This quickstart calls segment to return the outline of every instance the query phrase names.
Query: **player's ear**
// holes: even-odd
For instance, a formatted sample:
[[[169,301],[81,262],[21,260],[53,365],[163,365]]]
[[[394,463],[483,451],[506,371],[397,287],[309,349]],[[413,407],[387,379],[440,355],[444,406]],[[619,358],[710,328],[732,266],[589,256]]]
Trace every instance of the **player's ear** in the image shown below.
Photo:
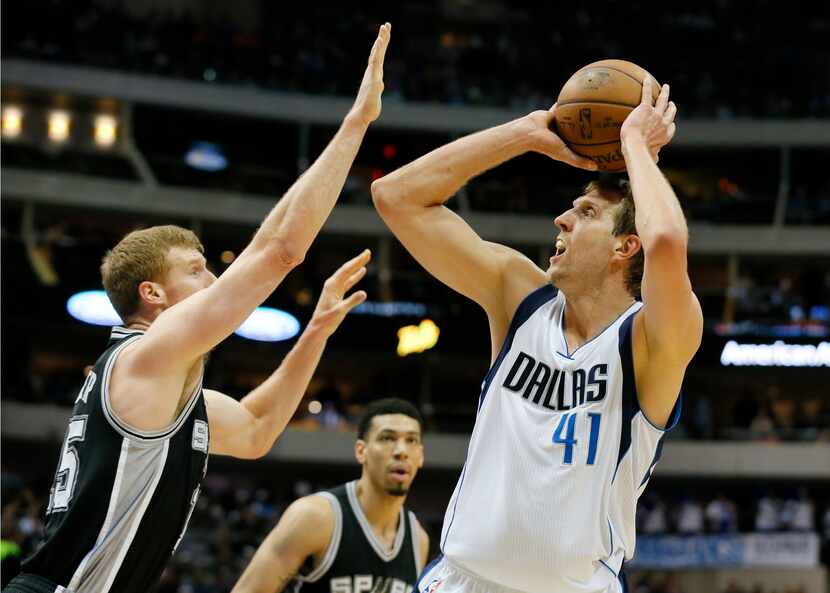
[[[355,444],[355,448],[354,450],[356,459],[362,466],[365,461],[366,455],[366,442],[362,439],[358,439]]]
[[[163,287],[158,283],[150,281],[144,281],[139,284],[138,289],[140,300],[151,305],[155,305],[164,304],[166,301],[166,295]]]
[[[629,259],[642,249],[640,238],[636,235],[631,234],[618,236],[615,248],[615,255],[620,259],[625,260]]]

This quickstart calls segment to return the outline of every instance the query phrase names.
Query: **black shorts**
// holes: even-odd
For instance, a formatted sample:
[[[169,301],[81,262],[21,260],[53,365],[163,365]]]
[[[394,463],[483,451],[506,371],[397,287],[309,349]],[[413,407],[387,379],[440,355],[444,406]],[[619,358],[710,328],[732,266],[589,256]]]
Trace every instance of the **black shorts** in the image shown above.
[[[2,591],[2,593],[62,593],[65,589],[45,578],[40,576],[28,573],[19,573]]]

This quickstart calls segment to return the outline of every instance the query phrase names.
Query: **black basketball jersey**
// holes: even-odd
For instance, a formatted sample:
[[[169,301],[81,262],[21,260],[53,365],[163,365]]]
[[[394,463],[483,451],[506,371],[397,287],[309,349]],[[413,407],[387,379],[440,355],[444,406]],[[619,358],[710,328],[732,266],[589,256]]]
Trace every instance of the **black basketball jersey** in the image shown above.
[[[304,593],[409,593],[417,582],[420,548],[414,513],[401,508],[397,534],[392,548],[389,552],[374,533],[359,503],[356,492],[356,482],[350,482],[328,491],[317,494],[328,498],[334,510],[335,524],[333,535],[322,561],[318,567],[308,574],[298,576],[293,583],[293,591]]]
[[[127,426],[114,415],[109,401],[108,384],[115,359],[125,346],[141,338],[143,331],[115,327],[107,349],[94,365],[77,397],[69,423],[49,500],[43,545],[21,565],[24,572],[40,575],[75,593],[145,593],[154,586],[183,534],[199,494],[199,488],[207,467],[209,434],[206,409],[200,381],[174,423],[165,429],[153,432],[142,432]]]

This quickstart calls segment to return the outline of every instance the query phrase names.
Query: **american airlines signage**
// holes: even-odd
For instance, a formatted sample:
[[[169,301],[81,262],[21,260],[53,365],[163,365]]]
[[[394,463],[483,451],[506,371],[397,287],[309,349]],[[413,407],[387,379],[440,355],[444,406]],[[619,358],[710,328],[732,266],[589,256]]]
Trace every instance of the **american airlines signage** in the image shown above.
[[[723,348],[720,359],[722,366],[769,366],[792,367],[830,367],[830,342],[822,342],[817,345],[807,344],[789,344],[779,340],[771,344],[761,344],[739,343],[731,339]]]

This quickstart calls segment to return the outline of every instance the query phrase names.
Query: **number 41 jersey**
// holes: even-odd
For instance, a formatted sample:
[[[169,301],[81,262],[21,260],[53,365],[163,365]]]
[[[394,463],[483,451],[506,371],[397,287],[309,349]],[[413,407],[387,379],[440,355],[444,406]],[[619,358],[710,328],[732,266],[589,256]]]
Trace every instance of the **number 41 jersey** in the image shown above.
[[[117,327],[112,330],[109,347],[94,365],[76,400],[65,438],[49,501],[43,545],[21,565],[23,572],[39,575],[75,593],[145,593],[154,586],[185,529],[199,492],[199,486],[206,470],[209,439],[206,408],[200,383],[196,386],[176,420],[166,429],[155,432],[140,432],[126,425],[114,415],[109,401],[108,385],[114,361],[123,348],[141,338],[144,332]]]
[[[484,380],[476,420],[462,474],[447,509],[442,534],[441,552],[451,561],[493,583],[529,593],[600,593],[621,591],[619,576],[623,561],[632,557],[635,544],[635,508],[660,454],[664,430],[653,426],[638,407],[632,357],[632,324],[642,304],[635,302],[595,338],[570,352],[564,336],[565,295],[548,284],[528,295],[517,309],[501,351]],[[668,425],[673,426],[680,412],[677,404]]]

